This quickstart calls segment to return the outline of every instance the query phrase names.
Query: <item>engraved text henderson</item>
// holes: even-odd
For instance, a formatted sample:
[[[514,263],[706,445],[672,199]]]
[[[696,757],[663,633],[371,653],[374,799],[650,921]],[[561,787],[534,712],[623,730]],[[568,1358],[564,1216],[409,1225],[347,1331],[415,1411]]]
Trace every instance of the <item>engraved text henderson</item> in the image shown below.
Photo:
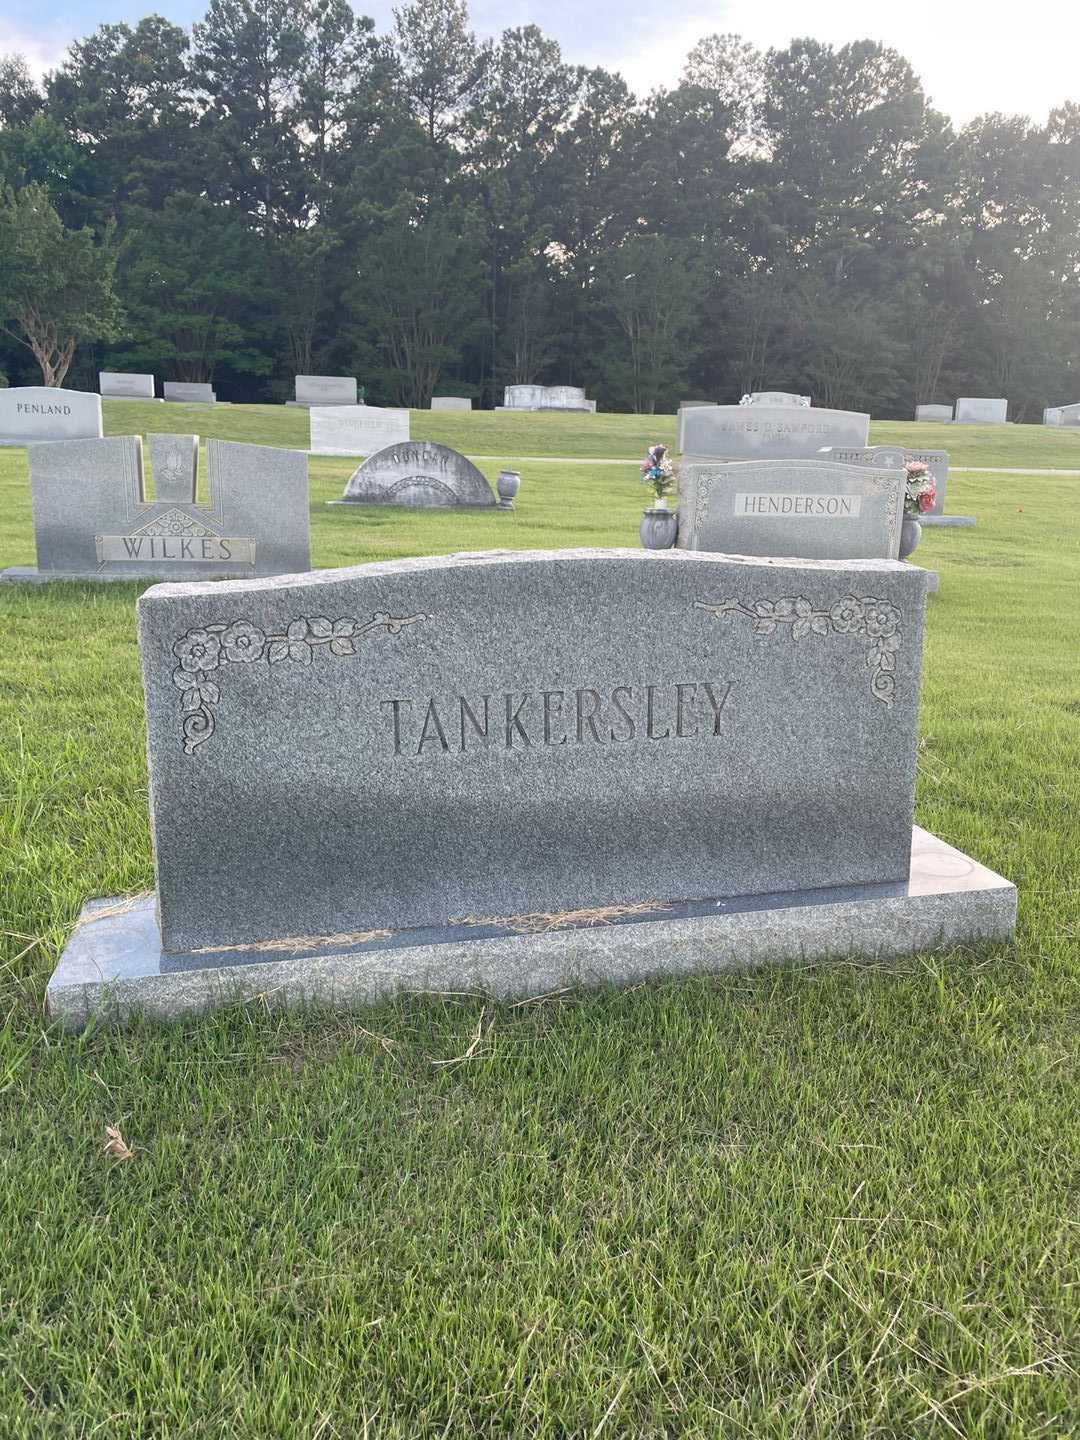
[[[723,710],[735,681],[731,680],[650,685],[623,684],[604,691],[590,687],[417,698],[393,697],[380,700],[395,755],[413,756],[488,748],[506,749],[687,739],[719,735]]]

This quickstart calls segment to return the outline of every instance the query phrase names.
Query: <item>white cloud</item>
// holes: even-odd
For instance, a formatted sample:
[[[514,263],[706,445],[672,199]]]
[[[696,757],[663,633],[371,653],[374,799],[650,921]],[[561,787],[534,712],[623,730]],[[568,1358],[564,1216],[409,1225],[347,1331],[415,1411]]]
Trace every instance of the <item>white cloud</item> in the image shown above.
[[[32,76],[39,81],[45,72],[56,68],[70,43],[70,36],[57,39],[51,35],[18,26],[0,18],[0,56],[22,55]]]

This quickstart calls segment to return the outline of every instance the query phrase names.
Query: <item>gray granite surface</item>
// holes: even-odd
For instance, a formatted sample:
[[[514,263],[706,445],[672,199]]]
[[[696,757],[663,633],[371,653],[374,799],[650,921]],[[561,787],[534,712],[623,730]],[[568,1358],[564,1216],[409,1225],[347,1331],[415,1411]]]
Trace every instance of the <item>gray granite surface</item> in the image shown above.
[[[370,456],[389,446],[408,442],[410,437],[410,410],[361,405],[335,405],[329,407],[311,406],[309,410],[310,453],[343,456]]]
[[[1007,399],[1001,398],[971,397],[959,397],[956,402],[954,414],[954,423],[1005,424],[1007,417]]]
[[[302,406],[331,406],[335,405],[356,406],[358,399],[358,387],[355,377],[312,375],[295,375],[294,380],[294,391],[295,401]]]
[[[26,446],[48,442],[98,438],[103,434],[101,396],[96,394],[53,387],[31,386],[0,388],[0,446]]]
[[[38,573],[59,578],[212,578],[271,575],[310,568],[307,461],[302,453],[216,440],[207,441],[209,503],[194,504],[196,437],[191,435],[153,435],[150,443],[157,497],[148,501],[143,484],[141,436],[123,436],[31,447],[30,474]]]
[[[437,396],[432,398],[430,409],[434,411],[469,412],[473,409],[471,398],[463,397]]]
[[[163,396],[166,401],[180,403],[216,403],[216,395],[211,384],[207,382],[191,382],[165,381],[163,387]]]
[[[681,454],[730,460],[812,459],[825,446],[863,447],[868,444],[870,418],[868,414],[797,406],[756,404],[694,407],[680,410],[677,449]]]
[[[361,464],[349,479],[340,502],[348,504],[389,504],[424,508],[450,506],[484,507],[496,505],[496,497],[484,476],[468,458],[449,447],[424,440],[396,443],[377,451]]]
[[[723,463],[684,455],[678,467],[679,523],[677,545],[682,549],[765,556],[800,556],[817,559],[897,558],[906,478],[901,467],[874,468],[822,459]]]
[[[68,1029],[80,1030],[95,1014],[118,1021],[139,1016],[166,1021],[199,1014],[224,1004],[357,1006],[403,991],[488,994],[509,999],[549,994],[570,985],[633,984],[652,978],[675,978],[697,972],[723,972],[771,964],[807,964],[835,958],[878,961],[950,946],[1009,942],[1015,929],[1016,891],[1010,883],[917,826],[912,834],[910,866],[905,876],[895,882],[757,896],[751,899],[684,902],[595,925],[525,934],[503,923],[382,934],[312,937],[276,948],[163,953],[152,896],[87,903],[47,989],[48,1014]]]
[[[505,552],[396,561],[267,581],[153,587],[138,602],[159,904],[166,948],[446,923],[456,917],[558,910],[641,898],[691,898],[896,880],[906,874],[913,799],[926,577],[918,568],[893,562],[752,561],[695,552],[579,551]]]
[[[948,405],[924,404],[915,407],[915,422],[933,422],[944,423],[951,422],[953,418],[953,407]]]
[[[153,374],[144,374],[121,372],[99,372],[99,391],[103,398],[148,399],[155,399],[155,380]]]

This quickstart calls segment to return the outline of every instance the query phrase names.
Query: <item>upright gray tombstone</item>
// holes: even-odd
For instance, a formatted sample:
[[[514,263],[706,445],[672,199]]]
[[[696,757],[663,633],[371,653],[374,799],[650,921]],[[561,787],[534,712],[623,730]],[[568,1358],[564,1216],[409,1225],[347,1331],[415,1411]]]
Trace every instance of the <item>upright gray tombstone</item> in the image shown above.
[[[165,401],[175,403],[186,403],[211,404],[216,403],[216,395],[211,384],[203,382],[188,382],[166,381],[163,387]]]
[[[795,406],[806,408],[811,406],[811,397],[789,392],[751,392],[748,403],[752,405]]]
[[[868,444],[870,418],[868,414],[788,405],[762,405],[707,406],[681,410],[679,417],[678,450],[686,456],[735,460],[812,458],[825,446],[864,447]]]
[[[1080,404],[1071,404],[1060,407],[1061,418],[1060,421],[1061,426],[1066,427],[1076,426],[1080,425]]]
[[[286,403],[301,407],[320,406],[356,406],[358,401],[358,387],[355,377],[309,375],[296,375],[294,379],[294,400]]]
[[[323,407],[309,406],[310,452],[317,455],[354,456],[370,456],[386,446],[409,441],[410,435],[410,411],[364,405]]]
[[[430,409],[434,411],[461,412],[472,412],[472,399],[465,397],[458,397],[440,396],[432,398]]]
[[[496,505],[496,497],[484,476],[467,458],[449,447],[426,441],[411,441],[386,447],[365,460],[349,479],[341,500],[330,504],[389,504],[423,508],[447,506],[488,507]]]
[[[935,504],[933,510],[919,517],[923,525],[970,526],[975,524],[974,517],[944,516],[944,501],[950,457],[946,451],[909,449],[898,447],[878,446],[861,449],[830,448],[822,451],[822,458],[845,464],[865,465],[874,468],[903,468],[908,462],[917,461],[926,465],[935,482]]]
[[[99,390],[102,398],[151,400],[155,399],[155,383],[153,374],[142,374],[118,372],[99,372]]]
[[[953,418],[953,406],[930,404],[925,404],[915,407],[915,422],[937,422],[944,423],[951,422]]]
[[[247,995],[351,1004],[402,989],[539,994],[573,983],[617,982],[780,960],[896,954],[1012,935],[1016,892],[1005,882],[912,825],[926,574],[892,562],[748,561],[702,554],[580,550],[410,559],[275,581],[153,587],[138,602],[157,896],[90,903],[48,987],[49,1012],[74,1028],[98,1007],[174,1017]],[[522,933],[539,913],[553,918],[543,933]]]
[[[504,404],[496,410],[524,410],[529,411],[562,410],[595,413],[597,402],[586,399],[584,390],[580,387],[562,386],[545,386],[534,384],[520,384],[504,387]]]
[[[682,549],[754,556],[794,556],[825,560],[882,558],[895,559],[898,555],[904,496],[904,471],[898,466],[875,469],[820,460],[810,461],[734,462],[684,461],[679,472],[679,521],[677,545]]]
[[[15,387],[0,389],[0,446],[23,446],[40,443],[99,437],[103,434],[101,397],[95,394],[52,387]]]
[[[987,424],[1007,424],[1007,398],[961,397],[956,400],[954,423]]]
[[[4,580],[203,578],[269,576],[309,569],[309,516],[306,457],[298,452],[213,440],[207,442],[209,503],[196,503],[196,436],[154,435],[150,439],[156,496],[148,500],[143,475],[141,436],[124,436],[31,447],[30,474],[38,568],[18,567],[0,572]]]
[[[1046,407],[1043,412],[1042,422],[1044,426],[1051,426],[1056,427],[1061,425],[1062,421],[1062,407]]]

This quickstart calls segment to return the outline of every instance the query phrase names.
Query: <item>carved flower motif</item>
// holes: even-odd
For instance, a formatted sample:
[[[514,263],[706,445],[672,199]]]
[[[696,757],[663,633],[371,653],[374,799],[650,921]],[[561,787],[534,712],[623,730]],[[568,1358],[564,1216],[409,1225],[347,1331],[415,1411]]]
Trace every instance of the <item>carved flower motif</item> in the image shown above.
[[[220,660],[221,643],[219,637],[204,629],[197,629],[191,631],[176,641],[173,647],[174,654],[179,658],[181,669],[192,673],[216,669]]]
[[[896,633],[902,618],[900,610],[890,603],[880,599],[868,598],[864,605],[864,610],[866,633],[874,638],[881,636],[890,636]]]
[[[259,660],[262,656],[265,645],[265,636],[262,631],[247,621],[241,620],[232,623],[225,631],[221,638],[227,660],[234,662],[249,663]]]
[[[312,660],[312,651],[307,639],[309,631],[308,621],[302,618],[293,621],[288,625],[286,633],[289,659],[301,663],[310,664]]]
[[[839,633],[850,633],[860,630],[864,617],[863,605],[854,596],[847,596],[833,603],[829,612],[832,628]]]

